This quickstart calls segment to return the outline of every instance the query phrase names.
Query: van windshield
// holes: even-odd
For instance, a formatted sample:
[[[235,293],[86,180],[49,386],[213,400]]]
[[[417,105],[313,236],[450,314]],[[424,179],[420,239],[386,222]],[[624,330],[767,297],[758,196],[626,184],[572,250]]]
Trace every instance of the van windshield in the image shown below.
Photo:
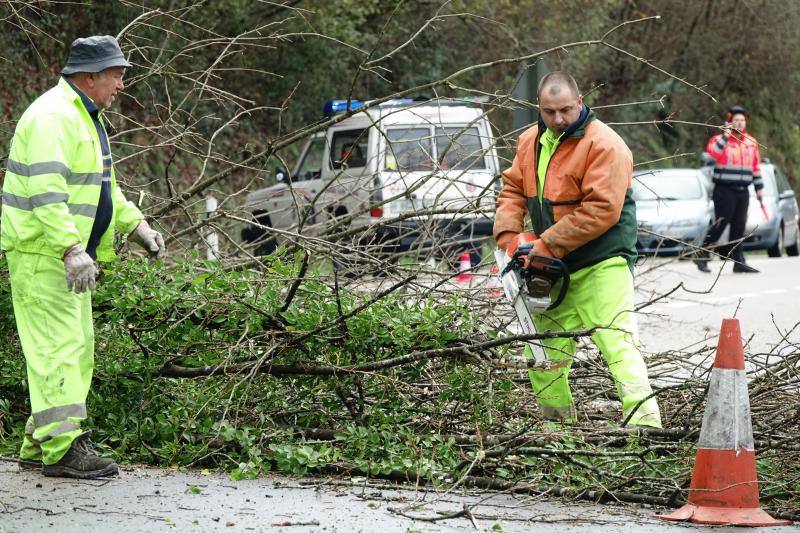
[[[402,171],[429,171],[433,169],[433,154],[430,128],[393,128],[386,131],[388,143],[385,160],[385,168],[389,170]]]
[[[437,155],[439,166],[443,169],[466,170],[477,170],[486,168],[478,127],[436,127],[436,141]]]
[[[312,140],[296,172],[298,180],[306,180],[317,179],[320,177],[323,161],[323,157],[325,145],[325,137]]]

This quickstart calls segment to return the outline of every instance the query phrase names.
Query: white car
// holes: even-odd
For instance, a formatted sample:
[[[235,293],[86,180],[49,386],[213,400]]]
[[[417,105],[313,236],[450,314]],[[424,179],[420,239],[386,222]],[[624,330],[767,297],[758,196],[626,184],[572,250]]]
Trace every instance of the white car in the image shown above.
[[[244,241],[256,244],[256,254],[270,253],[279,242],[294,234],[316,235],[334,239],[353,228],[361,228],[359,242],[381,243],[383,252],[416,250],[427,253],[433,250],[446,251],[450,255],[459,250],[479,250],[481,242],[491,236],[498,178],[500,170],[492,129],[482,106],[459,100],[416,101],[394,100],[355,114],[310,138],[293,173],[278,172],[276,185],[250,192],[246,199],[246,207],[262,227],[250,226],[242,232]],[[344,100],[325,104],[330,115],[341,111],[348,105]],[[363,104],[351,100],[351,110]],[[283,230],[274,234],[263,228]]]
[[[754,187],[748,187],[750,195],[748,215],[744,234],[745,238],[743,246],[745,250],[766,250],[770,257],[780,257],[784,251],[790,256],[798,256],[800,252],[800,230],[799,226],[800,214],[796,195],[783,171],[768,159],[764,158],[761,164],[761,172],[764,185],[763,194],[763,207],[756,198]],[[703,171],[709,191],[714,189],[711,180],[714,161],[703,154],[701,158],[705,164]],[[729,231],[727,228],[719,240],[727,240]]]
[[[714,218],[713,202],[705,185],[705,178],[699,169],[685,168],[669,168],[635,172],[633,183],[633,198],[636,204],[638,227],[637,248],[640,253],[651,254],[675,254],[692,252],[693,247],[702,245],[707,230]]]
[[[750,198],[744,245],[745,250],[758,249],[766,249],[769,257],[780,257],[784,251],[790,256],[798,256],[800,245],[800,232],[798,228],[798,221],[799,213],[796,195],[781,169],[767,160],[761,164],[762,177],[764,182],[763,201],[763,209],[756,198],[754,189],[750,187]]]

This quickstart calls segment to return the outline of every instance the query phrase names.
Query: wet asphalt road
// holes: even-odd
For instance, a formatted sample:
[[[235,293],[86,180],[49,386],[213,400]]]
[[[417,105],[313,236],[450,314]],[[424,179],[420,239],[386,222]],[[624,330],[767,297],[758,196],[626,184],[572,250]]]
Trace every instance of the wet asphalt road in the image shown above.
[[[653,510],[636,506],[596,505],[503,494],[485,494],[444,493],[433,490],[400,489],[395,486],[363,484],[363,480],[345,480],[347,485],[334,484],[323,478],[301,480],[275,477],[233,482],[225,474],[169,471],[150,468],[124,467],[120,478],[112,480],[82,481],[47,478],[36,472],[18,470],[15,464],[0,461],[0,533],[52,531],[62,533],[113,532],[245,532],[249,531],[322,532],[378,532],[382,533],[492,531],[543,533],[590,532],[595,533],[712,531],[708,528],[659,522],[651,517]],[[461,516],[432,523],[401,516],[396,511],[412,516],[439,517],[460,511],[464,504],[476,504],[471,510],[473,518]],[[796,527],[758,529],[764,533],[798,531]],[[733,532],[734,528],[713,528],[714,532]],[[409,508],[415,503],[424,505],[416,510]]]
[[[662,259],[649,259],[637,268],[637,302],[642,303],[667,292],[682,283],[682,288],[666,298],[642,310],[639,319],[641,340],[644,350],[654,352],[669,350],[692,351],[703,345],[715,346],[723,318],[736,316],[739,320],[744,341],[746,356],[771,353],[775,355],[797,350],[800,338],[800,257],[769,258],[762,255],[748,257],[748,263],[762,271],[758,274],[733,274],[731,264],[723,265],[721,261],[710,262],[712,273],[704,275],[689,261],[666,261]]]

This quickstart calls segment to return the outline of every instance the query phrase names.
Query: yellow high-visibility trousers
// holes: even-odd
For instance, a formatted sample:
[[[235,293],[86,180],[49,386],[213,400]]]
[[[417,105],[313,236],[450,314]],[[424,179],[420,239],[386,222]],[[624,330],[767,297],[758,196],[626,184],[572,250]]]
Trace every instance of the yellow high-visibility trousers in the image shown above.
[[[575,331],[585,328],[602,328],[592,335],[592,339],[603,355],[614,379],[623,410],[623,420],[630,416],[629,425],[661,427],[660,413],[656,399],[651,396],[652,392],[645,363],[639,349],[637,320],[633,313],[634,299],[633,276],[623,257],[614,257],[571,274],[569,290],[563,302],[555,309],[534,317],[537,331]],[[543,340],[548,359],[554,364],[551,370],[530,370],[529,376],[540,407],[547,418],[568,421],[576,419],[573,400],[568,381],[568,376],[577,342],[569,337]],[[558,294],[559,284],[553,288],[553,297]],[[531,355],[526,347],[526,354]]]
[[[56,464],[69,449],[74,439],[82,433],[80,423],[86,416],[86,400],[91,382],[94,364],[94,334],[92,321],[91,292],[76,294],[67,290],[65,269],[62,261],[52,257],[9,250],[7,255],[12,293],[13,307],[20,340],[26,361],[31,410],[20,454],[21,459],[40,460],[46,464]]]

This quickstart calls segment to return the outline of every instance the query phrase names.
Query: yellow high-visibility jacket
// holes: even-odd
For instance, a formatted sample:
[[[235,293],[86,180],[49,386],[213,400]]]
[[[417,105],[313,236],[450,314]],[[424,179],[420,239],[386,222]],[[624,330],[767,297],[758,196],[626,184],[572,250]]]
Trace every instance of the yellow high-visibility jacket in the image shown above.
[[[103,171],[102,149],[96,128],[80,97],[62,77],[58,84],[35,100],[24,113],[18,123],[12,141],[2,191],[2,216],[0,220],[0,249],[40,254],[61,258],[67,249],[78,243],[87,246],[99,200]],[[144,217],[137,207],[125,198],[116,183],[115,174],[112,167],[111,182],[113,209],[112,223],[103,235],[97,248],[98,261],[114,260],[113,239],[114,229],[129,234]]]

